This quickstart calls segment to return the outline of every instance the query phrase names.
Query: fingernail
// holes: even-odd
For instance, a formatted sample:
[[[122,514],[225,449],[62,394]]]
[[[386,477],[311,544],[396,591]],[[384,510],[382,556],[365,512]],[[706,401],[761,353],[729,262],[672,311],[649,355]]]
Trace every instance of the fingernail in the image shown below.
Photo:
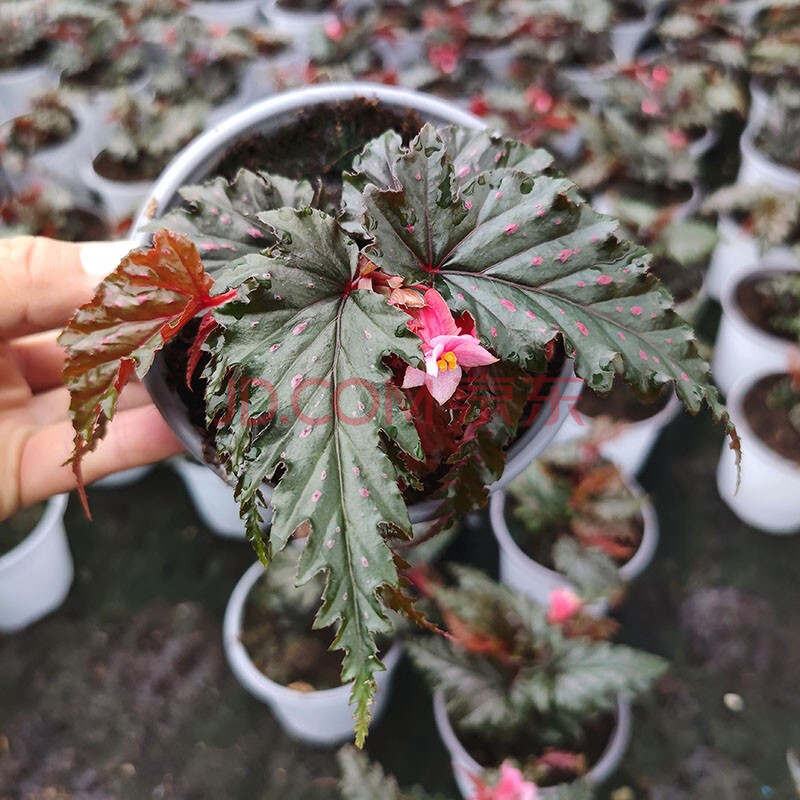
[[[130,240],[123,240],[110,242],[95,242],[87,243],[82,246],[80,255],[82,265],[86,273],[94,277],[104,278],[117,267],[122,258],[135,248],[134,242]]]

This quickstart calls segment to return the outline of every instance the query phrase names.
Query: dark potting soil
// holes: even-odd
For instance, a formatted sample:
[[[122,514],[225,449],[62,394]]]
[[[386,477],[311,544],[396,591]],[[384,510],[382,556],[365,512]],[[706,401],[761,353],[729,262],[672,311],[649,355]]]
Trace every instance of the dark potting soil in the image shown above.
[[[5,53],[0,52],[0,71],[19,69],[27,67],[37,63],[43,63],[48,55],[49,45],[43,40],[23,53],[18,55],[12,60],[5,60]]]
[[[45,227],[38,231],[37,235],[73,242],[94,241],[106,241],[109,237],[109,229],[107,223],[96,214],[88,210],[77,208],[65,215],[50,219]]]
[[[778,384],[786,379],[786,375],[776,374],[767,376],[758,381],[748,392],[743,403],[745,416],[752,430],[765,445],[785,458],[800,465],[800,433],[792,424],[786,409],[769,403],[769,396]]]
[[[470,755],[482,766],[489,769],[497,769],[505,759],[511,759],[519,763],[524,770],[526,764],[534,763],[544,754],[545,746],[537,737],[534,723],[525,735],[520,734],[511,741],[492,739],[485,739],[477,733],[460,731],[457,723],[453,721],[453,727],[458,739]],[[615,718],[612,714],[603,714],[586,722],[581,736],[573,741],[566,741],[557,748],[571,752],[583,754],[586,760],[587,771],[593,767],[602,756],[609,743],[614,730]],[[576,776],[570,773],[560,774],[553,772],[548,779],[540,781],[539,786],[551,786],[574,780]]]
[[[112,181],[123,183],[129,183],[147,180],[153,180],[159,176],[164,164],[149,158],[141,158],[134,162],[124,162],[116,160],[104,150],[94,159],[93,166],[98,175]]]
[[[71,75],[66,75],[61,79],[64,85],[78,88],[89,89],[97,88],[102,89],[112,89],[129,86],[141,78],[144,73],[144,68],[139,69],[131,75],[125,75],[116,72],[108,61],[102,61],[94,64],[81,72]],[[108,80],[113,76],[117,77],[116,81]]]
[[[10,552],[24,541],[41,519],[46,507],[46,503],[39,503],[26,509],[21,510],[8,519],[0,522],[0,557]]]
[[[649,272],[655,275],[664,283],[671,293],[675,301],[679,303],[693,298],[699,291],[703,283],[703,271],[698,265],[689,265],[685,266],[671,259],[660,257],[652,259],[649,268]]]
[[[623,2],[616,2],[614,10],[614,19],[618,22],[625,22],[639,20],[644,18],[646,14],[643,4],[634,0],[623,0]]]
[[[637,422],[645,420],[653,416],[666,407],[672,395],[671,389],[667,387],[651,402],[640,400],[623,382],[616,382],[609,393],[605,395],[600,395],[588,389],[584,389],[576,405],[580,412],[591,418],[606,416],[616,421]]]
[[[317,185],[321,183],[325,199],[337,205],[341,194],[341,174],[352,166],[353,160],[367,142],[391,128],[400,134],[407,144],[420,129],[424,123],[417,113],[407,109],[402,111],[384,107],[376,100],[360,98],[349,102],[324,104],[298,113],[294,121],[272,133],[256,134],[241,140],[228,149],[211,174],[220,174],[231,180],[240,168],[271,172],[295,179],[306,179]]]
[[[680,205],[689,201],[694,193],[691,184],[682,183],[674,186],[654,185],[630,181],[615,183],[611,190],[611,193],[635,199],[660,208]]]
[[[334,688],[341,685],[341,652],[329,650],[336,634],[330,629],[312,630],[313,615],[306,620],[307,625],[301,627],[299,623],[295,629],[279,623],[275,614],[248,598],[245,609],[241,640],[256,667],[266,676],[277,683],[304,692]]]
[[[786,316],[789,309],[779,305],[778,298],[759,291],[759,287],[765,284],[776,275],[787,274],[780,272],[765,272],[743,279],[736,288],[735,301],[747,319],[754,325],[770,335],[791,342],[796,342],[795,338],[788,332],[775,327],[770,320],[777,315]],[[800,314],[800,309],[796,309],[796,313]]]
[[[283,9],[296,12],[320,12],[334,7],[336,3],[332,0],[277,0],[276,5]]]
[[[548,569],[555,570],[553,552],[556,542],[563,536],[574,537],[569,525],[569,519],[566,512],[564,519],[556,522],[546,529],[534,532],[527,529],[523,523],[515,514],[518,502],[513,496],[507,493],[504,514],[506,524],[511,537],[517,545],[529,558]],[[638,540],[636,544],[636,551],[628,558],[612,558],[617,566],[622,566],[630,560],[638,549],[644,530],[644,521],[641,514],[637,514],[636,526],[638,533]]]

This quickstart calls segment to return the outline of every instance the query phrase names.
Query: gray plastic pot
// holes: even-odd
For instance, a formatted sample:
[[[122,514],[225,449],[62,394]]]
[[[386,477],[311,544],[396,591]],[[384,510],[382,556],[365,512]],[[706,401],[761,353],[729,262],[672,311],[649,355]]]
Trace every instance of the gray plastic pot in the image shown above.
[[[154,186],[134,225],[133,234],[134,246],[147,246],[151,235],[143,230],[153,215],[162,215],[179,201],[178,191],[181,186],[196,183],[208,178],[220,155],[240,139],[256,133],[267,133],[275,130],[294,118],[299,111],[321,104],[350,101],[359,98],[377,98],[384,106],[415,111],[425,120],[438,125],[456,124],[477,130],[487,127],[481,119],[448,102],[427,94],[376,84],[354,82],[309,87],[276,95],[249,106],[198,138],[177,155]],[[503,487],[521,472],[552,440],[566,415],[558,413],[559,396],[553,391],[533,423],[510,449],[504,474],[490,489]],[[190,453],[200,461],[204,461],[201,436],[189,420],[184,404],[167,383],[164,360],[158,355],[144,382],[160,412]],[[438,501],[426,501],[408,508],[412,523],[429,521],[435,517]],[[573,375],[572,363],[567,360],[560,377],[568,381]]]

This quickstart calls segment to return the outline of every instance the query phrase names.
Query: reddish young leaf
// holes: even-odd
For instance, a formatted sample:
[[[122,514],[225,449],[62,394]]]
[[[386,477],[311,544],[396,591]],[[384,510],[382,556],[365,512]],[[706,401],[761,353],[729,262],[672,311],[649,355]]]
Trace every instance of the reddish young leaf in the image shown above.
[[[148,372],[157,351],[200,311],[220,305],[235,295],[237,290],[211,297],[214,281],[204,270],[198,251],[186,237],[165,231],[155,233],[153,248],[129,253],[114,271],[98,287],[92,301],[79,308],[58,339],[67,356],[63,373],[64,382],[71,394],[70,415],[75,431],[73,455],[70,460],[74,470],[85,509],[89,513],[81,473],[81,460],[84,454],[93,450],[104,434],[105,423],[113,417],[121,390],[135,373],[141,378]]]

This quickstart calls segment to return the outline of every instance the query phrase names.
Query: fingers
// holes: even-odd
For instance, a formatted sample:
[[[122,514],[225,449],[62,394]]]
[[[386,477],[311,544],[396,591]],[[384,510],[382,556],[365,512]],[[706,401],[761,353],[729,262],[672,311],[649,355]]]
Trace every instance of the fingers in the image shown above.
[[[33,392],[40,392],[62,385],[62,373],[65,356],[64,350],[57,343],[58,331],[48,331],[16,339],[8,343],[12,355],[25,381]]]
[[[96,451],[87,455],[82,465],[84,479],[87,484],[118,471],[155,462],[182,452],[183,448],[153,405],[146,405],[120,412],[109,426],[107,436],[98,446]],[[22,445],[20,459],[19,484],[16,507],[23,507],[40,501],[54,494],[75,489],[76,481],[71,467],[62,465],[71,456],[73,431],[70,422],[64,420],[29,433]]]
[[[0,240],[0,332],[5,339],[14,338],[43,330],[63,327],[77,307],[90,300],[106,266],[111,272],[130,247],[129,242],[78,244],[61,242],[41,237],[24,236]],[[82,259],[82,251],[86,249],[86,265]]]

